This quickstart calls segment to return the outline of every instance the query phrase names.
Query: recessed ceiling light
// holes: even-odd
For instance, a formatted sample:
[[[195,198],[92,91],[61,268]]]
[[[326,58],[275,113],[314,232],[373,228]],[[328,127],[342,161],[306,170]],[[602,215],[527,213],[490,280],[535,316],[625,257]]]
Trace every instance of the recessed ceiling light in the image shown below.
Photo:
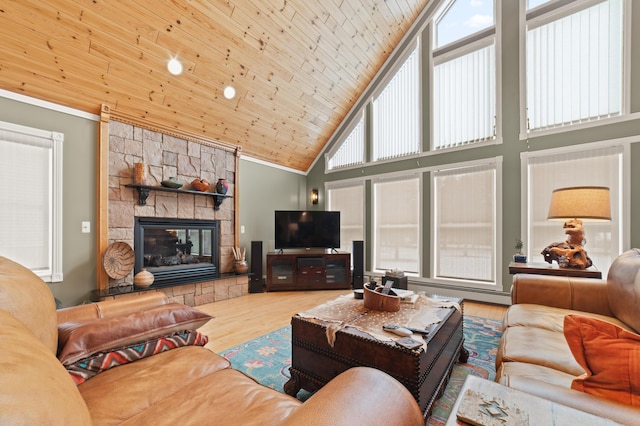
[[[223,92],[225,98],[227,99],[231,99],[235,97],[236,92],[235,88],[231,86],[226,86]]]
[[[174,58],[173,58],[167,63],[167,68],[170,73],[174,75],[178,75],[182,73],[183,69],[181,62]]]

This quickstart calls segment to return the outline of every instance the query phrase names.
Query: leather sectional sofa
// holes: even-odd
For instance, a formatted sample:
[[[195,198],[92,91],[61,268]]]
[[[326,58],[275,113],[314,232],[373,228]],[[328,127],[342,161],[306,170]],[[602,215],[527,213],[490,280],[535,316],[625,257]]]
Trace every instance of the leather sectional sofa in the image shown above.
[[[527,274],[515,274],[512,291],[512,304],[507,311],[504,320],[504,331],[496,356],[496,381],[511,387],[625,424],[637,425],[640,420],[640,338],[637,334],[640,329],[640,249],[633,249],[622,254],[611,265],[607,279],[578,278]]]
[[[384,373],[371,368],[355,368],[344,372],[303,403],[283,393],[261,385],[239,371],[232,369],[226,359],[203,347],[207,339],[196,330],[210,318],[196,309],[172,303],[160,294],[122,299],[78,306],[56,311],[54,298],[46,284],[29,270],[14,262],[0,256],[0,388],[0,424],[92,425],[98,424],[271,425],[324,425],[357,424],[405,425],[424,424],[422,414],[412,395],[398,382]],[[144,346],[141,341],[155,343]]]

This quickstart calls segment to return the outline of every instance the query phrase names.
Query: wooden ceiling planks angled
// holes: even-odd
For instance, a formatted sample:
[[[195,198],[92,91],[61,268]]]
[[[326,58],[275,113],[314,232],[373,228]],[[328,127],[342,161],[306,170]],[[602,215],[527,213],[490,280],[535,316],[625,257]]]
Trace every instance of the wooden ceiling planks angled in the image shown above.
[[[101,104],[107,104],[118,115],[195,137],[219,140],[224,144],[241,146],[243,154],[301,171],[306,171],[422,9],[429,0],[326,0],[322,2],[302,0],[102,0],[6,0],[0,8],[0,32],[3,54],[0,58],[0,88],[97,114]],[[173,56],[183,61],[184,73],[178,76],[168,74],[166,63]],[[227,101],[221,92],[229,83],[237,89],[237,97]]]

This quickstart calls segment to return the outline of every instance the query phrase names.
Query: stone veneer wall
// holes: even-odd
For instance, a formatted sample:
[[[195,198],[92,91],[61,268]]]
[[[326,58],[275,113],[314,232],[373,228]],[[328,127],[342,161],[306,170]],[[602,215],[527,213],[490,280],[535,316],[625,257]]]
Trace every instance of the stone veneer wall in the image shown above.
[[[222,203],[219,210],[214,210],[213,197],[194,194],[151,191],[145,206],[139,206],[137,190],[124,186],[133,183],[134,163],[142,162],[147,165],[147,185],[160,186],[161,181],[170,177],[175,177],[186,185],[182,189],[191,189],[190,182],[197,178],[205,179],[214,185],[219,178],[225,178],[229,186],[227,194],[233,196],[235,187],[236,165],[236,153],[204,142],[195,142],[121,122],[112,120],[109,124],[109,242],[122,241],[129,243],[134,248],[134,216],[169,218],[220,220],[221,272],[232,272],[233,261],[232,250],[235,241],[234,198],[226,198]],[[167,294],[173,300],[193,306],[243,295],[248,292],[248,280],[246,276],[228,278],[202,283],[190,284],[157,289]],[[110,279],[109,288],[133,285],[133,272],[121,280]]]

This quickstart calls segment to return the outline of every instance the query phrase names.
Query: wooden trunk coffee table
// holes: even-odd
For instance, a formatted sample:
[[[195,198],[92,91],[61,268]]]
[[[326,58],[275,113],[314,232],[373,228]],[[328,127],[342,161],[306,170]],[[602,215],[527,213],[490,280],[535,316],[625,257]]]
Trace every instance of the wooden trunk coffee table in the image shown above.
[[[465,363],[469,354],[463,347],[463,328],[462,299],[433,296],[423,296],[414,304],[402,304],[399,312],[384,312],[365,309],[361,301],[348,296],[343,296],[333,301],[292,317],[292,355],[291,378],[284,386],[285,392],[295,397],[300,389],[311,391],[319,389],[343,371],[356,366],[374,367],[387,373],[403,384],[413,395],[427,419],[430,414],[433,403],[443,392],[454,364],[459,358]],[[432,318],[434,323],[427,327],[430,333],[424,340],[418,333],[412,337],[426,344],[415,350],[405,349],[394,342],[401,337],[382,331],[382,324],[392,324],[423,329]],[[330,345],[328,335],[335,336],[334,345]]]

